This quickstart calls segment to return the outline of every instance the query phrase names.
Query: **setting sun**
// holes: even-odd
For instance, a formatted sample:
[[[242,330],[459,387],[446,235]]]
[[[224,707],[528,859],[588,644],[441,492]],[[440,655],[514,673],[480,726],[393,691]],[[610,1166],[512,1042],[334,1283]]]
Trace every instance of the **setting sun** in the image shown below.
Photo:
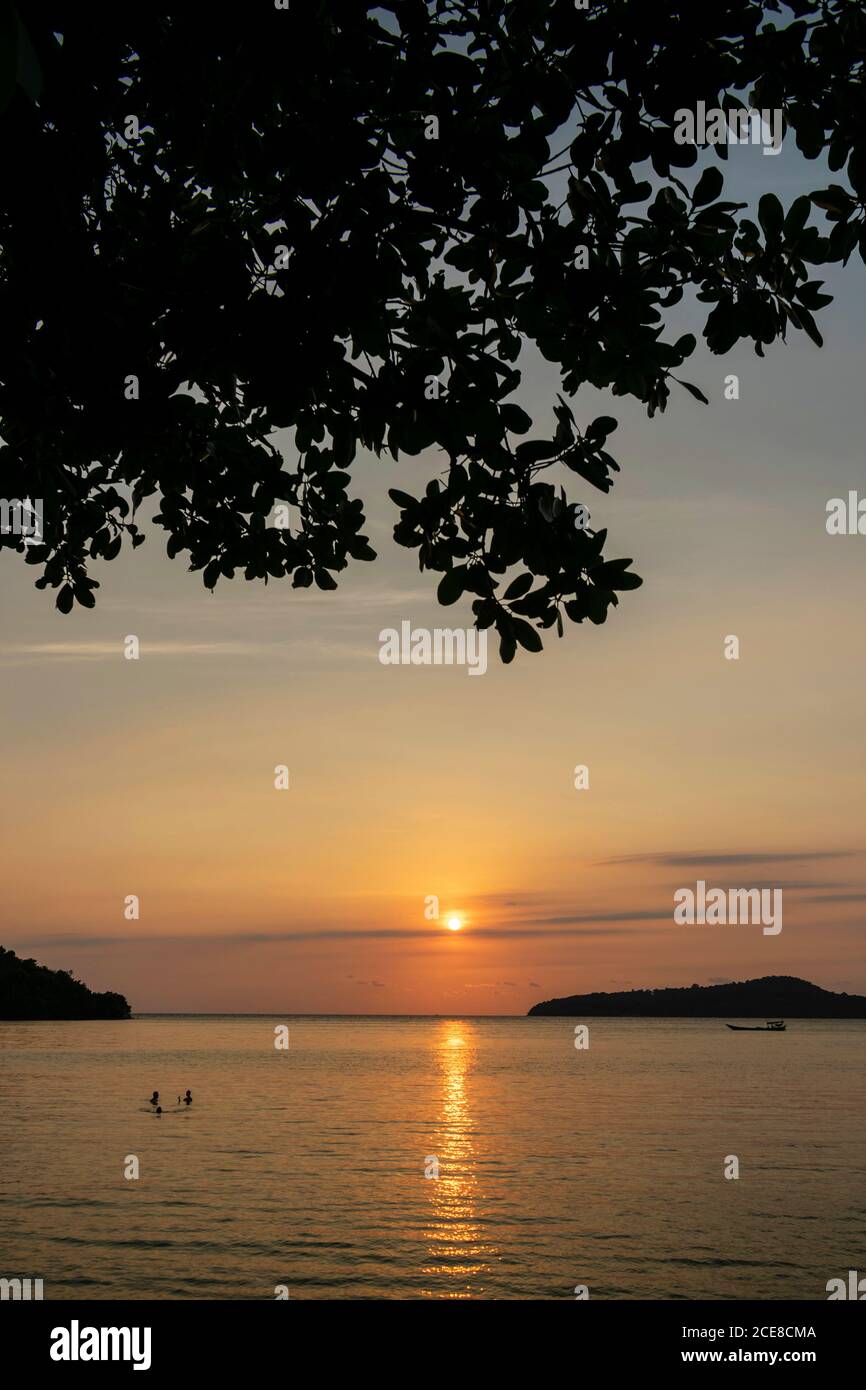
[[[446,925],[451,932],[456,932],[461,930],[463,924],[461,918],[457,915],[448,917]]]

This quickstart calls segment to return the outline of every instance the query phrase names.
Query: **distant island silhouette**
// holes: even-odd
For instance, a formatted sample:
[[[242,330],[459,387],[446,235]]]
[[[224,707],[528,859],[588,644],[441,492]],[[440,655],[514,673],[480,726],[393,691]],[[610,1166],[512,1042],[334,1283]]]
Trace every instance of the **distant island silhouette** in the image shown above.
[[[77,1020],[130,1018],[130,1006],[125,997],[115,992],[96,993],[72,976],[71,972],[51,969],[37,964],[35,960],[19,958],[15,953],[0,946],[0,1020]]]
[[[785,976],[769,976],[746,981],[702,986],[574,995],[537,1003],[528,1012],[528,1016],[566,1016],[732,1018],[736,1017],[773,1018],[866,1019],[866,997],[828,991],[806,980]]]

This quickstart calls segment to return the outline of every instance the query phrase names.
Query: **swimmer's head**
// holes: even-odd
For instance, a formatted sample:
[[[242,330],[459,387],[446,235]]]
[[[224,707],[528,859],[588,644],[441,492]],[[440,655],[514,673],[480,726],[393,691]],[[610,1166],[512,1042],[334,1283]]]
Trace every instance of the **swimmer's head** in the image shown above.
[[[162,1113],[162,1107],[158,1105],[157,1105],[156,1109],[156,1113],[161,1115]]]

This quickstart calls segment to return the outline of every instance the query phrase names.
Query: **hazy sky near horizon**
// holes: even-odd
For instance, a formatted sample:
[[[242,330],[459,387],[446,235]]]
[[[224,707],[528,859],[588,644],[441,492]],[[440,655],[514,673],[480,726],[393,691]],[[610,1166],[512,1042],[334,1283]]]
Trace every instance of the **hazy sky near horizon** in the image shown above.
[[[163,531],[149,526],[147,545],[91,572],[102,582],[95,609],[62,617],[32,584],[37,572],[6,551],[0,560],[0,654],[3,724],[2,944],[127,996],[136,1011],[521,1013],[539,999],[587,990],[682,985],[769,974],[802,975],[826,987],[866,993],[863,721],[865,536],[828,537],[826,501],[865,488],[866,269],[858,257],[823,276],[838,299],[820,314],[823,351],[798,334],[760,360],[746,344],[720,359],[700,348],[682,372],[711,398],[707,408],[677,389],[665,414],[649,421],[639,404],[586,389],[572,402],[579,421],[607,412],[621,421],[611,446],[623,469],[608,497],[567,476],[567,489],[609,533],[606,557],[630,556],[645,582],[597,629],[588,623],[501,668],[492,642],[486,675],[471,678],[464,667],[392,667],[379,664],[379,631],[390,626],[470,626],[470,603],[438,608],[433,575],[419,575],[414,554],[394,546],[388,486],[419,493],[437,466],[433,456],[361,461],[353,494],[366,498],[376,564],[351,566],[334,595],[220,580],[213,596],[165,550]],[[783,931],[765,936],[759,926],[675,927],[672,893],[701,879],[720,887],[782,887]],[[821,176],[787,147],[777,159],[743,146],[729,151],[725,197],[776,191],[785,205]],[[551,366],[531,362],[518,400],[544,419],[559,383]],[[740,401],[723,399],[724,377],[740,375]],[[291,790],[274,790],[274,766],[290,766]],[[141,660],[124,660],[125,635],[140,637]],[[124,920],[125,895],[140,896],[140,920]],[[590,789],[574,790],[574,765],[589,766]],[[726,635],[739,636],[740,660],[724,660]],[[426,896],[439,895],[440,921],[424,918]],[[460,934],[444,929],[452,912],[465,921]]]

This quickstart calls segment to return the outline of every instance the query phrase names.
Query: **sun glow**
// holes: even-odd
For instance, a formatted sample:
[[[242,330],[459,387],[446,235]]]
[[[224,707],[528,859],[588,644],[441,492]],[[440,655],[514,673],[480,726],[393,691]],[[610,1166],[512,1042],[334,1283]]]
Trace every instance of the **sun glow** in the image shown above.
[[[447,920],[446,924],[448,929],[453,932],[457,932],[461,930],[463,925],[461,918],[455,915],[451,915]]]

